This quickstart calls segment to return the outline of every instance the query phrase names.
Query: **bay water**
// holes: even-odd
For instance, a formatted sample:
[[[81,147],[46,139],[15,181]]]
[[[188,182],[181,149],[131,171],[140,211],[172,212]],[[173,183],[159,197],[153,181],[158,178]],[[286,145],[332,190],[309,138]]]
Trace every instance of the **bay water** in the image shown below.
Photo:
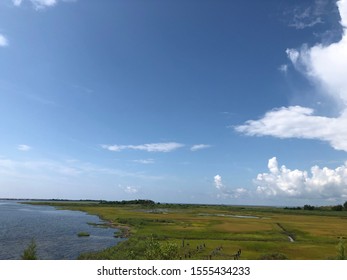
[[[37,255],[39,259],[53,260],[76,259],[81,253],[93,251],[99,251],[105,248],[113,246],[122,240],[121,238],[115,238],[114,234],[117,229],[106,227],[101,227],[90,224],[101,224],[104,222],[97,217],[80,211],[60,210],[50,206],[41,206],[22,204],[18,202],[9,200],[0,200],[0,260],[16,259],[20,259],[23,252],[34,239],[37,251]],[[88,237],[78,237],[78,232],[87,232],[91,235]]]

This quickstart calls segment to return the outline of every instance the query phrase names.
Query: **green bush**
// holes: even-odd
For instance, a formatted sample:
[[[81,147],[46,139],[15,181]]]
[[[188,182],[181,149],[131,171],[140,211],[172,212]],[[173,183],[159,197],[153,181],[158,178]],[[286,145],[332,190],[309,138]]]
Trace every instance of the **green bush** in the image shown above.
[[[337,259],[340,260],[346,260],[347,258],[345,250],[345,242],[341,237],[338,245],[338,252]]]
[[[31,241],[31,242],[25,250],[24,249],[22,256],[21,254],[21,259],[24,260],[35,260],[39,259],[37,257],[36,248],[36,244],[34,240]]]

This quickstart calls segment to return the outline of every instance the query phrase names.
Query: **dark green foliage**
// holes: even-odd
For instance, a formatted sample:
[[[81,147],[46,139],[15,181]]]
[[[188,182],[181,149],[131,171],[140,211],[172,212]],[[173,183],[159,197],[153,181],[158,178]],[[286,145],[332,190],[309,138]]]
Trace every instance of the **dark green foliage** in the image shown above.
[[[143,205],[153,205],[157,204],[153,201],[152,200],[136,199],[137,200],[133,200],[113,201],[100,201],[100,204],[103,205],[134,205],[132,204],[138,205],[136,204]]]
[[[347,210],[347,201],[343,204],[344,210]]]
[[[316,208],[314,206],[308,205],[304,205],[303,209],[306,210],[313,210]]]
[[[39,259],[37,257],[36,248],[36,244],[34,240],[31,241],[31,242],[25,250],[24,249],[22,256],[21,254],[21,259],[24,260],[35,260]]]
[[[342,211],[343,210],[343,206],[341,205],[335,205],[334,207],[333,205],[331,209],[334,211]]]
[[[302,208],[300,207],[284,207],[284,209],[289,210],[302,210]]]
[[[152,237],[146,243],[146,247],[145,256],[147,260],[170,260],[177,259],[178,257],[178,245],[176,244],[171,242],[167,242],[163,244],[161,244],[156,240]]]
[[[125,259],[148,260],[167,260],[178,259],[179,246],[175,243],[171,242],[160,242],[153,236],[149,237],[135,238],[130,238],[126,241],[120,243],[116,246],[97,253],[86,253],[79,256],[79,259],[91,259],[95,260],[118,259]]]

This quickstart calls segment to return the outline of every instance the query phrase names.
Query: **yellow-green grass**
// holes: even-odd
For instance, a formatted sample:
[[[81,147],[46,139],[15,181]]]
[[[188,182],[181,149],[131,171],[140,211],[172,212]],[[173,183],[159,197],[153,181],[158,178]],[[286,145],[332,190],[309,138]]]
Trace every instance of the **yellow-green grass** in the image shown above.
[[[347,210],[339,213],[319,211],[290,211],[277,208],[255,207],[206,206],[193,205],[182,207],[175,205],[155,205],[151,206],[133,205],[125,205],[71,204],[57,203],[61,208],[84,211],[98,216],[114,226],[121,226],[129,228],[130,238],[122,244],[98,254],[85,255],[84,258],[126,258],[131,255],[134,259],[144,257],[136,254],[136,246],[149,238],[154,238],[162,244],[169,242],[178,245],[180,258],[201,259],[232,259],[240,248],[242,252],[239,259],[260,259],[263,255],[278,254],[284,255],[289,259],[334,259],[337,255],[337,245],[340,238],[347,238]],[[124,253],[118,255],[117,251],[119,247],[132,253],[128,255]],[[293,238],[295,242],[290,242],[288,235]],[[238,216],[252,216],[247,218]]]

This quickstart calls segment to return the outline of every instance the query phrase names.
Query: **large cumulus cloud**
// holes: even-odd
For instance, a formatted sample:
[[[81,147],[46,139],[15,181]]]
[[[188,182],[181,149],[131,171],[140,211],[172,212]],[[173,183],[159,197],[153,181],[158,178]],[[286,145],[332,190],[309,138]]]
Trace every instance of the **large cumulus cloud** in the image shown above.
[[[249,120],[242,125],[235,127],[236,131],[253,136],[271,136],[281,138],[300,138],[321,140],[329,143],[334,149],[347,151],[347,78],[346,74],[347,64],[347,37],[346,33],[347,23],[347,0],[341,0],[337,2],[341,18],[341,25],[343,28],[343,32],[341,40],[327,45],[319,44],[310,48],[305,45],[300,49],[289,49],[286,51],[289,58],[295,68],[316,84],[319,92],[331,97],[340,104],[340,108],[336,108],[336,117],[329,117],[316,115],[313,109],[300,106],[283,107],[274,109],[268,112],[260,120]]]
[[[283,165],[279,167],[276,156],[268,160],[268,167],[269,171],[266,173],[260,173],[254,181],[257,186],[256,192],[260,195],[268,197],[283,197],[319,199],[338,200],[347,198],[347,163],[334,169],[332,169],[325,167],[321,168],[317,166],[313,166],[309,172],[296,169],[292,170]]]

